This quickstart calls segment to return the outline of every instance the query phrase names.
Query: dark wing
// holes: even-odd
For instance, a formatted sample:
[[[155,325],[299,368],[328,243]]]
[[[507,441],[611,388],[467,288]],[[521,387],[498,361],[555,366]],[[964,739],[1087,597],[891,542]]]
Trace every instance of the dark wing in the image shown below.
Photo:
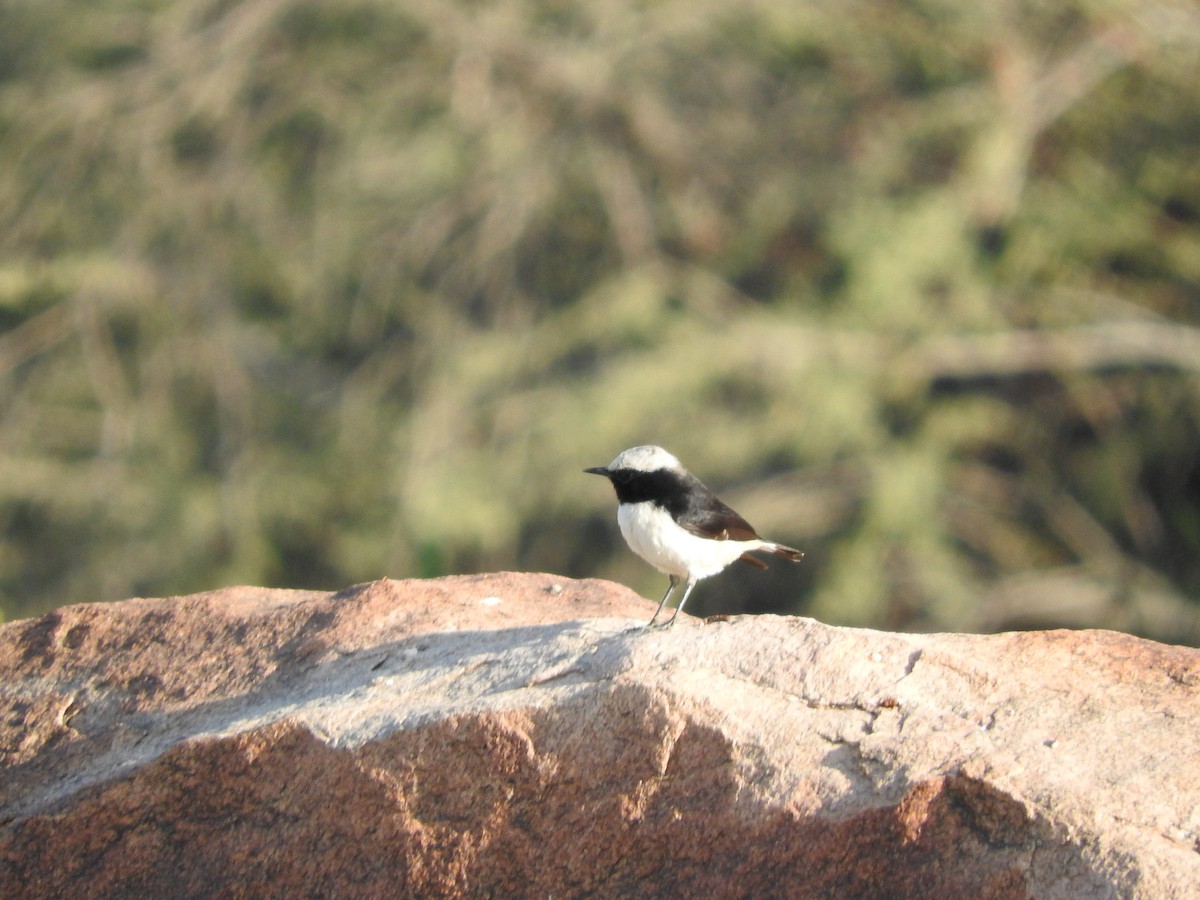
[[[689,475],[688,491],[682,495],[679,508],[670,510],[677,523],[687,531],[698,536],[716,540],[736,540],[741,541],[757,539],[758,535],[750,524],[739,514],[714,495],[702,482]]]

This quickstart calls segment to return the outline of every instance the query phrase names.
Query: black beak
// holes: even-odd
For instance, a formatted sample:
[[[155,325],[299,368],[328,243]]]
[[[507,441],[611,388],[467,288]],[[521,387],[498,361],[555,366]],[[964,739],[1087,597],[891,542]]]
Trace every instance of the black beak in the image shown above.
[[[601,475],[607,477],[610,475],[610,470],[605,467],[591,467],[583,470],[585,473]]]

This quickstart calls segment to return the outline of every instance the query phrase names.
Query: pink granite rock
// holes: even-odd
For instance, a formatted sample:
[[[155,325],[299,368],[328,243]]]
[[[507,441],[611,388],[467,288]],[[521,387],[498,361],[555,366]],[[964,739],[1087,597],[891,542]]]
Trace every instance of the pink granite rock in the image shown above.
[[[613,584],[526,573],[371,583],[334,594],[238,588],[187,597],[70,607],[0,628],[0,895],[6,897],[394,896],[1017,897],[1200,897],[1200,652],[1098,631],[962,635],[906,635],[830,627],[807,619],[766,616],[702,622],[684,616],[672,630],[641,630],[654,605]]]

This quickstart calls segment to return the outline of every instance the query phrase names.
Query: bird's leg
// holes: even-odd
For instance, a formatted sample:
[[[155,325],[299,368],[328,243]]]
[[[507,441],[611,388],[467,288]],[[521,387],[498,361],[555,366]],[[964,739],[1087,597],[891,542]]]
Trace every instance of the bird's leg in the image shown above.
[[[659,614],[662,610],[668,598],[677,586],[679,581],[678,576],[670,575],[668,587],[654,615],[646,627],[648,628],[654,624]]]
[[[667,627],[673,625],[676,618],[686,602],[689,595],[696,583],[694,580],[689,580],[686,585],[683,595],[671,618],[667,623]]]

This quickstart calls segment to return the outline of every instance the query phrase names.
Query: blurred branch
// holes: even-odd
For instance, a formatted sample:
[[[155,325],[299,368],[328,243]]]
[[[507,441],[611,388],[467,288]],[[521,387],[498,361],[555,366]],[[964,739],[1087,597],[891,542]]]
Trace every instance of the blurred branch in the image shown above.
[[[24,322],[6,334],[0,336],[0,375],[8,373],[35,356],[68,337],[76,325],[69,303],[59,302]]]
[[[595,175],[595,180],[622,255],[628,263],[636,263],[651,253],[654,249],[655,233],[653,214],[637,179],[633,164],[626,153],[608,146],[597,140],[587,140],[588,157]]]
[[[103,424],[99,450],[100,454],[121,453],[128,449],[133,441],[133,393],[122,367],[111,329],[96,299],[85,296],[80,303],[74,304],[83,353],[83,358],[93,393],[103,411]]]
[[[1101,82],[1136,58],[1142,48],[1142,43],[1136,30],[1126,25],[1114,25],[1088,39],[1033,84],[1029,101],[1029,129],[1033,135],[1041,131],[1095,89]]]
[[[1200,44],[1200,12],[1193,4],[1185,2],[1170,2],[1138,3],[1129,13],[1131,19],[1150,39],[1163,46],[1174,44]]]
[[[1200,328],[1155,321],[1120,321],[1056,330],[1021,330],[989,334],[937,336],[921,341],[901,356],[899,367],[926,381],[942,378],[966,379],[994,376],[1008,376],[1047,371],[1095,371],[1114,368],[1163,367],[1188,372],[1200,372]]]
[[[1112,321],[1059,329],[1022,329],[992,332],[936,334],[902,345],[895,336],[866,331],[788,325],[776,322],[769,329],[744,314],[740,322],[727,324],[713,342],[731,348],[786,377],[819,368],[865,372],[881,368],[900,378],[924,384],[941,379],[961,380],[1015,376],[1043,372],[1088,372],[1149,367],[1171,369],[1186,373],[1200,373],[1200,328],[1154,320]]]
[[[1160,640],[1193,644],[1200,638],[1200,610],[1147,568],[1131,563],[1117,577],[1100,575],[1084,566],[1073,566],[1020,573],[1000,580],[990,589],[973,628],[984,631],[1065,627],[1099,627],[1153,634]]]
[[[1091,514],[1088,510],[1066,491],[1058,491],[1040,498],[1039,505],[1052,529],[1077,557],[1086,562],[1091,569],[1108,574],[1117,574],[1124,561],[1124,554],[1114,537]]]

